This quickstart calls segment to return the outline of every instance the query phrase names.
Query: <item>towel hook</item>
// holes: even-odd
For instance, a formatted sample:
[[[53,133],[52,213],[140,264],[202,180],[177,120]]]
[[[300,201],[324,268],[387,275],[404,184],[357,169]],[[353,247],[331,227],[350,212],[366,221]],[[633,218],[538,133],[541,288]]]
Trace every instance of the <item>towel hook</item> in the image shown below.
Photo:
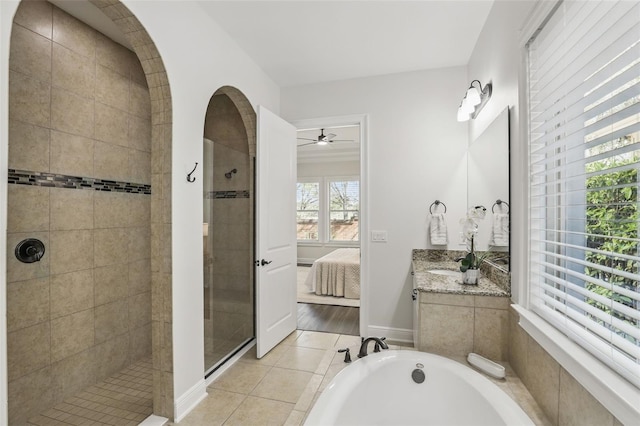
[[[495,213],[494,209],[496,205],[500,206],[503,204],[505,204],[507,207],[507,212],[509,212],[510,207],[508,203],[507,202],[500,199],[497,199],[495,203],[493,204],[492,209],[492,213]]]
[[[196,162],[194,167],[192,171],[191,172],[187,174],[187,181],[191,183],[195,181],[197,179],[194,177],[192,178],[191,176],[195,171],[197,167],[198,163],[199,162]]]
[[[432,208],[435,204],[436,207],[440,205],[444,206],[444,213],[446,213],[447,209],[446,205],[442,202],[438,200],[436,200],[430,205],[429,210],[430,214],[433,214]]]

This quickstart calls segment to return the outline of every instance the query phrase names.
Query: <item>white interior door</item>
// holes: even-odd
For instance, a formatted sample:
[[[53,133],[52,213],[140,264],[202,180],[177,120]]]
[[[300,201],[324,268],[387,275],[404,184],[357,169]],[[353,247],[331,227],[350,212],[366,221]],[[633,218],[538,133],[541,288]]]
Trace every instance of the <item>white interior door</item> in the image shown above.
[[[297,248],[295,222],[296,200],[296,128],[260,105],[257,116],[257,151],[256,170],[257,178],[256,217],[256,236],[257,240],[256,261],[256,306],[257,356],[259,359],[297,328],[296,274]]]

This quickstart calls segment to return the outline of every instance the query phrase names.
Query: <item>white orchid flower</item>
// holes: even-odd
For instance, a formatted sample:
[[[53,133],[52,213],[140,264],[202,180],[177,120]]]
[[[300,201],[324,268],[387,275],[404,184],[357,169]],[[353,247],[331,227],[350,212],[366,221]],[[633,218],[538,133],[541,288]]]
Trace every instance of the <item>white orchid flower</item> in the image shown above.
[[[486,215],[486,209],[485,207],[480,205],[481,206],[475,206],[469,209],[467,216],[468,218],[479,219],[484,219]]]

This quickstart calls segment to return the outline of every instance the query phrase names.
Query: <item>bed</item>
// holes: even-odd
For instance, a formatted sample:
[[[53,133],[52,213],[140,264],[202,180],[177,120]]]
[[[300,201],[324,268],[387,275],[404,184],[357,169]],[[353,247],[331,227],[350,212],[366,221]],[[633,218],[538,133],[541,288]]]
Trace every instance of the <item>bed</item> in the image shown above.
[[[340,248],[316,260],[313,264],[306,280],[306,284],[316,295],[342,297],[350,299],[360,299],[360,252],[359,248]]]

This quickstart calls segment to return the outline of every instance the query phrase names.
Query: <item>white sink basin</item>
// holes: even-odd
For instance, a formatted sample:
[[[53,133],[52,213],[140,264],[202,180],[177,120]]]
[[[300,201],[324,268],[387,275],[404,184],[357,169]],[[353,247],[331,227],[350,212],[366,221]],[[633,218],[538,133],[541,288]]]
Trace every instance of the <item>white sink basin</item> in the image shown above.
[[[432,269],[427,271],[428,272],[433,274],[440,275],[456,277],[460,276],[460,271],[441,269]]]

